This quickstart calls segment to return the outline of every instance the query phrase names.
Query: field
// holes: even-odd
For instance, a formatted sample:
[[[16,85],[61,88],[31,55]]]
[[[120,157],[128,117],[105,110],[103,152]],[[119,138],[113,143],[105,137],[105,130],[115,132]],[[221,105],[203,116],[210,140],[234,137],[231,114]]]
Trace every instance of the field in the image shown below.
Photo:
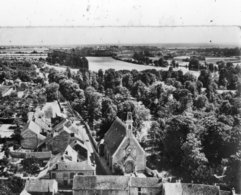
[[[104,70],[104,71],[111,68],[117,70],[131,70],[135,69],[139,71],[145,70],[148,69],[167,70],[170,68],[168,67],[157,67],[145,65],[142,65],[134,64],[122,61],[116,60],[110,57],[87,57],[87,58],[89,62],[89,69],[96,72],[100,69]],[[59,70],[59,71],[63,71],[67,68],[62,66],[57,66],[45,65],[51,67],[52,67]],[[188,72],[188,69],[184,67],[181,67],[174,69],[177,70],[181,69],[183,72],[184,73]],[[197,71],[189,71],[197,77],[199,76],[199,72]],[[72,71],[76,72],[79,70],[77,69],[71,69]]]

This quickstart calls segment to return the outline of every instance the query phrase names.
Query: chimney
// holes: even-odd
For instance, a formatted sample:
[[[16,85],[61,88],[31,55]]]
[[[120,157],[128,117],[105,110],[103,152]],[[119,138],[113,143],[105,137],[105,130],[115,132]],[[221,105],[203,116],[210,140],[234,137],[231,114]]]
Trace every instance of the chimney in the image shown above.
[[[127,115],[126,125],[127,137],[130,137],[132,134],[133,124],[132,113],[130,112],[128,112]]]

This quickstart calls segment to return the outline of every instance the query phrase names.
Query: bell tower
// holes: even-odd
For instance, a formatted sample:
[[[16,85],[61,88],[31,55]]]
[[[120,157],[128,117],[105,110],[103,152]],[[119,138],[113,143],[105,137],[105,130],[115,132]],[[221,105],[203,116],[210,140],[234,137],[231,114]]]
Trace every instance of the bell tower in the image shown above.
[[[133,123],[132,114],[133,113],[129,112],[127,114],[126,124],[127,136],[129,137],[132,133],[133,127]]]

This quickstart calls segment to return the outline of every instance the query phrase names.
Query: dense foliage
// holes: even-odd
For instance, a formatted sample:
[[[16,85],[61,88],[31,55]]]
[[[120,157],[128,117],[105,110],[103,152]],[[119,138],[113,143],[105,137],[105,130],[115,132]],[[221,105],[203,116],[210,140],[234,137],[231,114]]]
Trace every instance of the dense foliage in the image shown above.
[[[79,51],[79,50],[72,49],[72,50],[63,51],[61,50],[53,50],[53,51],[48,53],[47,62],[51,63],[52,64],[59,64],[69,66],[75,68],[77,68],[83,70],[87,70],[89,69],[88,60],[84,57],[83,57]]]

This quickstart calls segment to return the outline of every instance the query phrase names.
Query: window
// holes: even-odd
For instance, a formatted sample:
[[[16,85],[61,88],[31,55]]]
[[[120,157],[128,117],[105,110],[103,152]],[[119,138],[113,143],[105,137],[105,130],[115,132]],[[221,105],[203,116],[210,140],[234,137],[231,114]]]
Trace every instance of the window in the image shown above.
[[[56,177],[56,173],[52,173],[52,179],[55,179]]]
[[[70,173],[70,178],[73,179],[75,174],[76,173]]]
[[[141,189],[142,188],[138,187],[138,195],[141,195]]]
[[[67,186],[68,185],[68,181],[66,180],[64,180],[64,185]]]

